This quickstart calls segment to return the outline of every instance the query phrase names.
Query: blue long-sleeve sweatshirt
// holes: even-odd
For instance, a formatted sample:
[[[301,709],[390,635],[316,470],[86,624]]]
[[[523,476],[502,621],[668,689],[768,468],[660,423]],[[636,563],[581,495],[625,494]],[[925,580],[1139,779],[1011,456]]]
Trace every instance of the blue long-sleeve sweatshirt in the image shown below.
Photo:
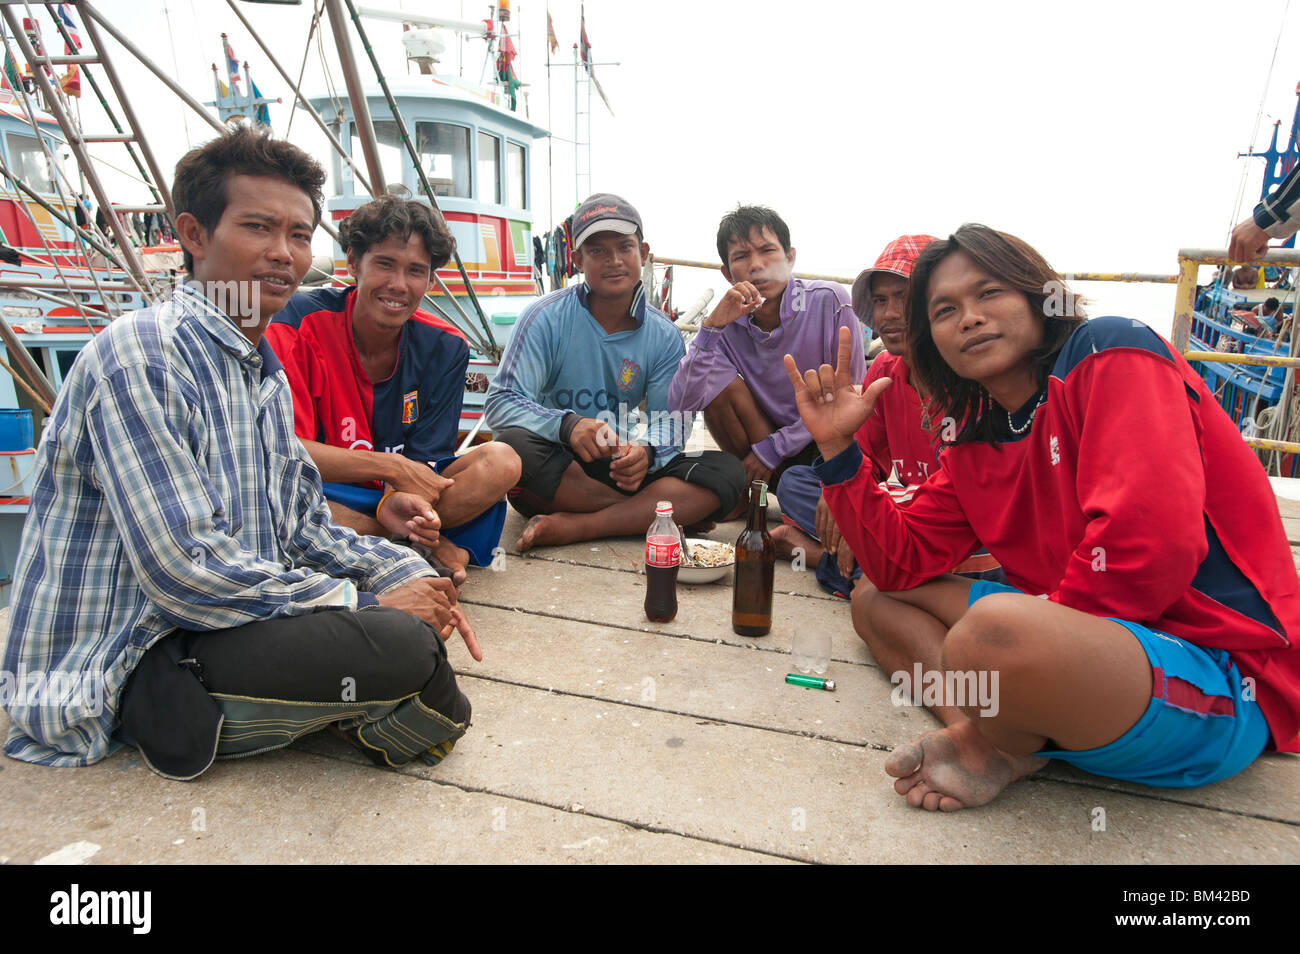
[[[683,449],[689,429],[689,415],[667,411],[667,391],[685,350],[679,332],[664,314],[647,303],[639,287],[629,311],[638,325],[634,330],[607,334],[587,308],[587,284],[580,283],[549,294],[523,310],[484,404],[488,428],[522,427],[558,444],[564,417],[570,412],[607,422],[623,440],[646,443],[653,452],[652,470],[658,470]]]

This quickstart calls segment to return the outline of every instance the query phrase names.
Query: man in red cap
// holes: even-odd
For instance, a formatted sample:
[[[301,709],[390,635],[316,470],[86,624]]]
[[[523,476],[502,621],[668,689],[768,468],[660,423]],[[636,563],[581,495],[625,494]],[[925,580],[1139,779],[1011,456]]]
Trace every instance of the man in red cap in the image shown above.
[[[855,435],[858,443],[871,465],[876,482],[895,481],[890,490],[900,504],[910,500],[916,488],[938,469],[938,449],[948,422],[927,419],[922,395],[911,380],[905,333],[905,306],[909,278],[917,258],[934,237],[927,235],[906,235],[889,242],[873,266],[860,272],[852,287],[852,306],[860,321],[878,335],[885,349],[872,363],[863,382],[863,391],[885,376],[894,382],[878,399],[875,412]],[[853,626],[885,673],[907,668],[911,659],[908,641],[913,630],[910,606],[893,600],[875,600],[881,594],[862,574],[847,543],[843,540],[822,494],[820,482],[809,467],[789,469],[783,482],[781,502],[786,524],[772,531],[778,555],[791,556],[796,548],[803,548],[806,562],[816,565],[819,584],[834,594],[851,597]],[[980,552],[956,569],[971,576],[996,567],[994,559]]]
[[[917,256],[934,238],[927,235],[903,235],[888,244],[872,267],[862,271],[852,286],[852,307],[859,320],[879,337],[886,350],[871,363],[862,387],[887,376],[895,382],[877,403],[877,411],[857,434],[857,441],[872,464],[876,481],[888,481],[892,473],[902,488],[896,488],[896,497],[902,501],[937,468],[937,448],[942,422],[926,422],[921,397],[910,379],[906,355],[904,309],[908,279]],[[788,470],[780,502],[786,523],[772,532],[779,556],[789,557],[802,548],[806,562],[816,566],[819,582],[831,593],[847,597],[861,574],[847,545],[843,543],[821,493],[821,484],[808,466]]]
[[[852,307],[859,320],[880,337],[886,352],[878,355],[867,372],[863,388],[882,377],[891,377],[895,384],[879,399],[876,412],[857,434],[857,441],[872,464],[876,481],[887,481],[893,471],[901,483],[909,487],[923,481],[938,464],[934,440],[938,435],[926,429],[922,419],[921,397],[910,382],[905,355],[904,308],[908,278],[917,255],[934,239],[927,235],[902,236],[888,244],[873,266],[862,271],[852,286]],[[786,523],[772,532],[778,555],[789,558],[801,548],[808,565],[816,566],[819,582],[830,592],[846,597],[861,574],[847,545],[843,543],[821,493],[821,484],[809,466],[797,466],[786,471],[780,499]]]

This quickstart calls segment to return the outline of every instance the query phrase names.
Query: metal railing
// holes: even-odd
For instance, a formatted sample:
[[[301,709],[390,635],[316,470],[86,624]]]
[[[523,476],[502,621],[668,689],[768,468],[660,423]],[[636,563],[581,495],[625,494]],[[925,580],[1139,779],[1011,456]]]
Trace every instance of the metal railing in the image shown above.
[[[1300,266],[1300,251],[1285,249],[1270,250],[1260,259],[1250,262],[1237,262],[1229,258],[1226,249],[1180,249],[1178,256],[1179,268],[1172,339],[1174,345],[1188,362],[1225,363],[1294,369],[1300,366],[1300,359],[1295,354],[1298,335],[1292,334],[1291,352],[1289,356],[1190,350],[1192,324],[1194,320],[1198,269],[1203,265],[1220,266],[1240,265],[1293,267]],[[1245,438],[1247,444],[1255,449],[1300,455],[1300,443],[1255,437]],[[1289,412],[1292,370],[1279,402],[1284,417]],[[1285,433],[1286,423],[1284,418],[1281,433]]]

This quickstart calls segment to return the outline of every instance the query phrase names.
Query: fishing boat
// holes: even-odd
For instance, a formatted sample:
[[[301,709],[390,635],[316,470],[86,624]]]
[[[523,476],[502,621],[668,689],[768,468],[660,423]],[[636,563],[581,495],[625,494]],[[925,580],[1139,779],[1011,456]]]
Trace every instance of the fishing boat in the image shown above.
[[[1300,392],[1288,361],[1296,356],[1291,324],[1298,307],[1296,273],[1291,266],[1275,265],[1239,269],[1242,274],[1222,263],[1209,283],[1197,285],[1186,350],[1203,353],[1191,362],[1230,417],[1248,440],[1294,443],[1300,436],[1300,416],[1295,405]],[[1264,159],[1260,199],[1266,198],[1292,169],[1300,154],[1300,89],[1298,85],[1295,111],[1284,146],[1278,146],[1281,121],[1275,122],[1268,148],[1239,155]],[[1300,457],[1291,450],[1265,444],[1255,449],[1272,475],[1294,479],[1300,472]],[[1258,312],[1272,301],[1275,311],[1261,321]],[[1294,248],[1294,235],[1279,247]],[[1247,356],[1234,361],[1233,355]]]
[[[925,710],[891,703],[890,682],[851,629],[843,601],[825,594],[801,565],[778,564],[772,634],[757,641],[734,635],[729,624],[730,593],[717,584],[682,585],[676,619],[660,625],[645,621],[639,541],[599,540],[508,555],[473,573],[461,596],[485,645],[485,661],[475,666],[460,645],[448,649],[474,709],[474,727],[440,765],[381,772],[333,736],[318,732],[272,754],[218,763],[187,789],[151,774],[129,748],[85,769],[59,770],[6,760],[0,780],[0,863],[464,862],[849,863],[1260,863],[1300,861],[1300,765],[1293,756],[1267,754],[1241,776],[1202,789],[1163,790],[1098,778],[1057,763],[1007,790],[992,807],[939,818],[910,809],[890,788],[882,768],[890,748],[935,725]],[[425,304],[459,325],[474,349],[471,373],[490,377],[518,313],[538,294],[522,261],[532,233],[528,172],[541,129],[509,104],[509,84],[479,89],[431,73],[367,85],[353,63],[347,102],[324,91],[302,95],[300,109],[339,140],[334,179],[346,183],[328,202],[327,229],[363,201],[373,178],[435,201],[458,235],[462,263],[440,271]],[[833,692],[787,686],[794,627],[821,627],[832,633]],[[56,340],[73,355],[107,318],[58,316],[82,328]],[[486,380],[468,382],[466,437],[473,437]],[[663,259],[647,272],[647,285],[665,296],[664,268],[697,264]],[[1281,502],[1287,535],[1300,547],[1300,505]],[[316,280],[344,279],[338,245]],[[110,31],[91,3],[73,3],[83,22]],[[707,535],[729,543],[741,528],[731,522]],[[502,539],[515,539],[523,520],[512,511]],[[688,327],[707,305],[701,300],[681,317]],[[131,288],[132,271],[120,267],[110,273]],[[52,148],[60,145],[58,117],[48,128]],[[522,193],[511,183],[522,167]]]

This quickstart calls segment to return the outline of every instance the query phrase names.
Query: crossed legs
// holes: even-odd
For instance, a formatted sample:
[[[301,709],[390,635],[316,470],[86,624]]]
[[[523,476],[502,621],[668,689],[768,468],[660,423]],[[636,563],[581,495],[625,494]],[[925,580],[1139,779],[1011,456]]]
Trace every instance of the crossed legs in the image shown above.
[[[443,492],[434,508],[444,529],[458,527],[483,513],[500,501],[519,479],[521,464],[518,456],[512,448],[499,442],[488,442],[475,447],[440,470],[441,475],[455,480],[454,484]],[[389,532],[375,518],[330,500],[331,515],[334,522],[364,534],[386,537]],[[434,560],[450,569],[454,581],[458,587],[466,578],[466,565],[470,558],[469,553],[446,536],[440,536],[438,544],[432,551]]]
[[[918,661],[925,671],[988,673],[987,684],[997,686],[996,704],[982,711],[977,700],[947,698],[932,708],[945,727],[895,749],[885,768],[896,780],[895,789],[917,808],[952,810],[987,803],[1013,781],[1042,767],[1047,761],[1032,755],[1050,742],[1061,749],[1084,750],[1110,744],[1138,722],[1151,701],[1152,673],[1144,648],[1127,628],[1117,623],[1027,595],[995,592],[968,606],[970,581],[950,576],[911,590],[882,594],[862,580],[853,593],[854,625],[885,672],[910,671]]]
[[[673,520],[685,526],[701,522],[720,507],[717,493],[674,477],[661,477],[646,484],[633,496],[626,496],[587,475],[575,460],[566,470],[553,502],[554,512],[533,516],[527,523],[516,546],[520,553],[538,545],[558,545],[597,538],[644,534],[654,517],[656,503],[660,500],[671,500],[674,507]],[[566,505],[574,509],[559,510]]]

